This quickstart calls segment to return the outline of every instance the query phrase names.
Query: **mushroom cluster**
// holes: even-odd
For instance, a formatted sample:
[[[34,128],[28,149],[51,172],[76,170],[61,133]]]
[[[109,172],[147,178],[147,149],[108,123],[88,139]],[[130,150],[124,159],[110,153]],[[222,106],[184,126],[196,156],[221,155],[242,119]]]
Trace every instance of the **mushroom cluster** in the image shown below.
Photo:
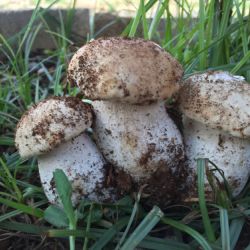
[[[75,205],[83,198],[99,202],[116,200],[121,194],[137,192],[143,186],[143,201],[149,205],[156,204],[164,208],[170,203],[186,199],[194,190],[194,181],[196,177],[196,158],[203,157],[208,158],[223,170],[226,178],[233,189],[233,194],[237,196],[247,182],[250,171],[250,144],[248,138],[250,134],[250,87],[241,77],[237,77],[225,72],[211,72],[194,75],[182,82],[183,69],[178,61],[154,42],[141,39],[117,38],[96,39],[81,47],[73,57],[68,68],[68,79],[71,84],[78,86],[83,96],[91,100],[92,106],[75,97],[54,97],[41,102],[24,114],[17,127],[15,143],[22,158],[38,155],[38,163],[41,180],[46,194],[50,202],[58,204],[56,191],[53,182],[53,171],[58,168],[62,169],[72,183],[73,193],[72,201]],[[178,106],[182,114],[182,132],[169,115],[165,103],[166,99],[171,98],[174,94],[178,95]],[[85,130],[92,126],[95,142],[88,136]],[[207,185],[207,194],[211,191]]]

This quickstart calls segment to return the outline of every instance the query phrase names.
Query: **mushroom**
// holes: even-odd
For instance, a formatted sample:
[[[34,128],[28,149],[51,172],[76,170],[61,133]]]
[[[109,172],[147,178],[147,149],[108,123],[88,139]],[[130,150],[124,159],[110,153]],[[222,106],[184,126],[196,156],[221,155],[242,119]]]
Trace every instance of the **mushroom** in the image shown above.
[[[233,196],[238,195],[244,187],[249,177],[250,165],[250,145],[248,137],[250,136],[250,86],[241,76],[234,76],[227,72],[217,71],[214,72],[211,71],[200,74],[195,74],[184,81],[179,93],[179,105],[180,109],[183,114],[183,124],[184,142],[186,147],[187,165],[193,171],[192,175],[196,176],[196,158],[208,158],[218,166],[224,173],[224,175],[231,187]],[[212,192],[206,179],[206,192],[211,198]],[[224,182],[222,177],[217,171],[216,175],[220,182]]]
[[[68,70],[68,78],[73,84],[77,84],[85,96],[93,101],[93,105],[96,117],[94,127],[97,143],[104,156],[114,167],[119,179],[119,172],[122,172],[121,185],[117,182],[118,187],[128,189],[137,189],[142,185],[147,184],[145,191],[149,197],[148,201],[164,206],[178,197],[177,193],[184,188],[183,183],[184,174],[181,163],[184,157],[184,151],[182,137],[176,126],[166,112],[164,101],[178,91],[179,87],[178,80],[182,77],[183,71],[181,65],[168,53],[152,41],[146,41],[142,39],[107,38],[92,41],[78,50],[70,62]]]
[[[45,100],[32,107],[22,117],[17,126],[15,141],[18,150],[22,158],[27,158],[33,156],[38,156],[38,164],[40,177],[46,196],[51,203],[58,203],[58,196],[55,189],[53,175],[54,169],[62,169],[72,183],[73,192],[72,197],[72,201],[75,205],[83,198],[87,198],[93,201],[102,201],[114,199],[113,189],[105,187],[105,161],[101,154],[89,137],[84,131],[91,126],[93,118],[90,105],[82,102],[80,99],[72,97],[54,97]]]

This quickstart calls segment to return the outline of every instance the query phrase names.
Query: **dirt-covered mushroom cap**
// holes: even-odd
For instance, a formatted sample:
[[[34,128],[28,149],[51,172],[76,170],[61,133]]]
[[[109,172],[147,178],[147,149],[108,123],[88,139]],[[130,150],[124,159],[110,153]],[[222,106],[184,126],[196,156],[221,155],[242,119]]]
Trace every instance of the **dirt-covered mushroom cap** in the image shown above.
[[[145,40],[138,38],[132,39],[113,37],[114,38],[96,39],[79,49],[73,57],[68,68],[68,78],[71,83],[79,86],[83,94],[88,98],[94,100],[109,100],[137,104],[166,99],[174,94],[179,88],[178,82],[183,75],[183,71],[181,66],[176,59],[154,42]]]
[[[40,155],[51,150],[62,142],[66,141],[77,136],[86,129],[90,127],[92,123],[92,114],[90,106],[84,103],[79,99],[74,97],[54,97],[45,100],[30,108],[22,117],[17,126],[15,141],[16,146],[22,158],[26,158],[37,155]]]
[[[201,74],[197,74],[190,77],[184,81],[179,93],[179,98],[180,108],[183,113],[190,118],[214,128],[221,129],[230,133],[231,135],[239,137],[250,137],[250,84],[247,84],[243,77],[238,76],[234,76],[227,72],[218,71],[210,72],[212,71]]]

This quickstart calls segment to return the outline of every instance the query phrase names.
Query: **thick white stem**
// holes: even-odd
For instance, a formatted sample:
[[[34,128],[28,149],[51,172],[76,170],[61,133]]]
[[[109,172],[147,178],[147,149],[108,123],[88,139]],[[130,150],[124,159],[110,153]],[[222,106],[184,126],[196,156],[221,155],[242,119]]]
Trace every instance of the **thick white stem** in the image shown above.
[[[82,134],[62,144],[61,145],[45,155],[39,156],[38,163],[41,181],[46,195],[51,203],[58,203],[58,196],[56,193],[55,184],[53,178],[53,172],[57,169],[62,169],[72,184],[73,191],[72,202],[76,205],[81,199],[85,198],[99,202],[107,200],[113,200],[112,189],[108,189],[104,187],[105,171],[105,161],[96,146],[86,134]]]
[[[96,116],[94,129],[98,146],[106,159],[113,165],[118,178],[116,178],[118,191],[128,190],[138,192],[143,185],[143,195],[143,201],[150,206],[155,205],[165,208],[170,203],[180,201],[182,195],[185,195],[188,191],[185,185],[185,181],[187,173],[184,164],[184,147],[182,137],[179,131],[173,121],[168,115],[165,108],[164,102],[155,103],[148,105],[137,105],[104,101],[95,101],[92,103]],[[126,178],[122,177],[124,172],[126,172]]]
[[[186,148],[188,167],[193,170],[193,175],[196,175],[196,158],[208,158],[221,169],[222,169],[226,178],[232,189],[234,196],[238,195],[242,190],[247,182],[250,172],[250,141],[245,139],[238,138],[233,136],[228,133],[218,129],[211,128],[199,122],[192,120],[185,116],[183,118],[184,141]],[[222,181],[223,181],[221,177],[217,172],[216,176]],[[205,191],[209,192],[210,188]]]
[[[97,143],[106,159],[116,167],[123,170],[131,175],[134,180],[137,181],[150,178],[159,168],[169,168],[174,173],[178,168],[178,162],[183,159],[184,153],[182,138],[180,133],[176,126],[167,113],[163,102],[146,105],[135,105],[105,101],[94,101],[93,105],[96,115],[94,129],[97,135]]]

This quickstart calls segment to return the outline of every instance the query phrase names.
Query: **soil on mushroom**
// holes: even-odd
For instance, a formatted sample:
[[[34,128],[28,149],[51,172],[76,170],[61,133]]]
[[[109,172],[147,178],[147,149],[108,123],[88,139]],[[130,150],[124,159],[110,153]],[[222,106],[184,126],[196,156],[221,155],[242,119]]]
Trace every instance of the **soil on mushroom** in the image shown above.
[[[152,206],[156,205],[160,206],[164,210],[169,204],[176,204],[188,196],[189,190],[189,184],[185,185],[187,177],[189,174],[185,166],[185,162],[183,159],[179,161],[179,171],[172,172],[171,168],[166,166],[166,162],[160,162],[161,166],[159,166],[157,171],[153,173],[151,178],[146,181],[144,180],[136,183],[129,174],[122,170],[116,168],[110,164],[107,165],[106,186],[110,186],[115,187],[118,191],[118,195],[120,199],[125,195],[132,195],[138,192],[143,187],[141,203],[148,209],[152,208]],[[146,156],[145,154],[144,161],[147,162]],[[147,157],[150,157],[150,153],[148,153]]]

